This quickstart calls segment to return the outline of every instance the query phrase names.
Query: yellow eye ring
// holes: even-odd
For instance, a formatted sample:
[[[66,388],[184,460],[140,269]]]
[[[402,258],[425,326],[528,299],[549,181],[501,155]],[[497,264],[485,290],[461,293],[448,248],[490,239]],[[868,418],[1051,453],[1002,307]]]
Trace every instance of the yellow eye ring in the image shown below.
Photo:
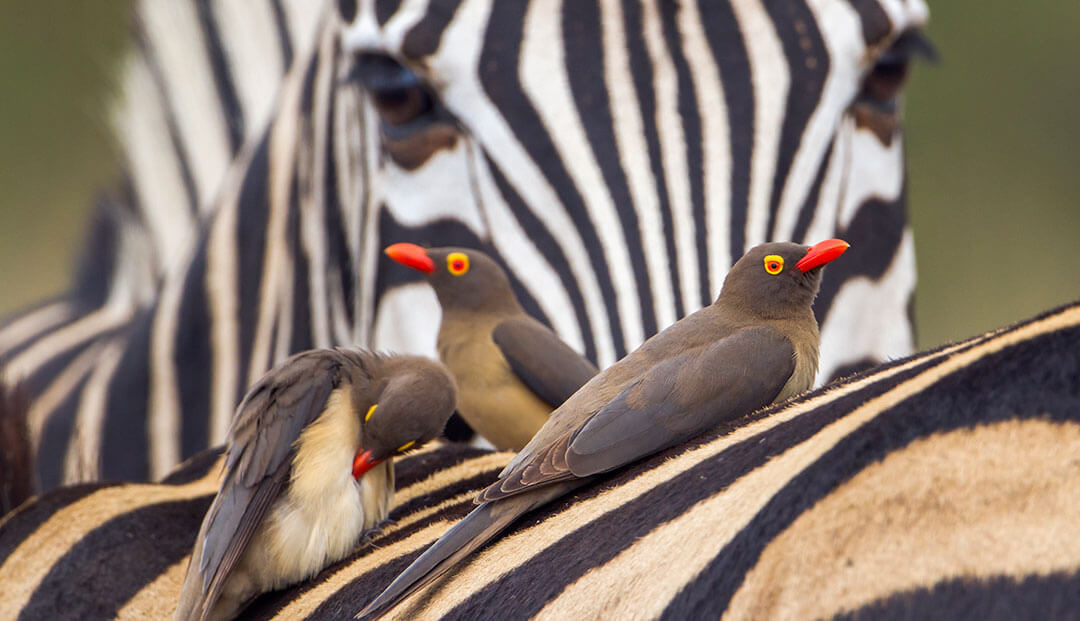
[[[766,272],[773,275],[779,274],[783,270],[784,264],[784,258],[778,255],[767,255],[764,259],[764,267]]]
[[[468,272],[469,268],[469,259],[466,254],[459,252],[452,252],[447,257],[447,270],[453,275],[460,276]]]

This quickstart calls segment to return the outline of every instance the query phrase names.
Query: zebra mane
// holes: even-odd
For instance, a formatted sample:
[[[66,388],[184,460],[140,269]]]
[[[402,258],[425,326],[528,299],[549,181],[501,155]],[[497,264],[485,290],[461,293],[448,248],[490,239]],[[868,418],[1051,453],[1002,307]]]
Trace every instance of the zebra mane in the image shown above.
[[[741,618],[928,615],[943,617],[1010,611],[1040,618],[1080,607],[1080,499],[1074,487],[1080,473],[1080,306],[1079,302],[1014,326],[883,365],[726,425],[691,442],[620,470],[526,517],[450,575],[403,603],[394,613],[404,618],[646,617],[697,618],[727,614]],[[171,614],[195,533],[216,486],[218,454],[210,451],[190,460],[160,484],[94,484],[58,489],[31,501],[0,523],[0,616],[62,617],[73,612],[105,617],[162,617]],[[428,545],[471,509],[474,494],[494,479],[511,456],[450,444],[430,447],[397,462],[396,526],[303,585],[261,596],[248,611],[250,618],[337,618],[355,614]]]

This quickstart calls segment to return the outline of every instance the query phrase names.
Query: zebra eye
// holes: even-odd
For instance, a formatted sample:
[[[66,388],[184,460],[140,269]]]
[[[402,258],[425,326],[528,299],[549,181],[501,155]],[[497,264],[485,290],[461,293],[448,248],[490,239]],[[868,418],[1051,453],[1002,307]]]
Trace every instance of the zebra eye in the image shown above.
[[[382,55],[369,53],[358,55],[352,74],[370,94],[377,111],[385,124],[392,127],[403,126],[426,117],[434,117],[434,100],[422,78],[407,68],[390,58]]]
[[[933,62],[938,60],[937,51],[925,34],[917,30],[909,30],[900,35],[893,43],[878,59],[874,66],[864,79],[857,101],[861,103],[868,103],[885,112],[895,112],[896,99],[906,82],[911,59],[920,58]]]
[[[764,267],[767,273],[774,275],[779,274],[783,269],[784,261],[783,257],[776,255],[767,255],[764,259]]]

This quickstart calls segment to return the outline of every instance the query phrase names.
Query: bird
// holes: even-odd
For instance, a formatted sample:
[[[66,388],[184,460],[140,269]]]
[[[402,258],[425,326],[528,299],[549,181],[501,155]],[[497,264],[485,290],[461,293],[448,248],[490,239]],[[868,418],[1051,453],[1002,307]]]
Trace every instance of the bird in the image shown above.
[[[251,387],[238,406],[227,438],[222,481],[198,532],[174,618],[179,621],[231,619],[256,596],[309,578],[378,533],[391,508],[394,490],[392,459],[438,436],[456,406],[456,386],[450,373],[437,361],[414,356],[376,354],[363,349],[335,348],[305,351],[292,356],[269,371]]]
[[[426,249],[412,243],[398,243],[387,247],[384,252],[395,261],[424,273],[441,306],[442,318],[437,339],[437,349],[441,360],[455,377],[459,390],[459,412],[468,424],[495,447],[502,450],[521,450],[547,421],[551,412],[599,372],[597,367],[565,343],[550,329],[526,313],[516,299],[506,273],[494,260],[479,250],[453,247]]]
[[[788,242],[765,243],[751,249],[729,270],[717,299],[710,305],[679,320],[597,375],[552,413],[548,422],[475,500],[477,507],[438,539],[357,616],[363,619],[376,618],[442,575],[526,513],[565,494],[602,474],[686,441],[724,422],[735,420],[769,404],[781,402],[812,387],[817,372],[819,331],[811,308],[822,278],[822,267],[844,253],[850,244],[831,238],[809,247]]]

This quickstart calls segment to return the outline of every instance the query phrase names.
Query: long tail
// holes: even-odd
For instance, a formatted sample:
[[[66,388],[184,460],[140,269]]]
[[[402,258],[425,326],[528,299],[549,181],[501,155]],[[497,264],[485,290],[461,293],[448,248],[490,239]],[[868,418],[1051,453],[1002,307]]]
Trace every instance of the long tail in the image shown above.
[[[519,495],[480,505],[449,530],[408,567],[374,600],[355,617],[360,621],[377,619],[413,593],[421,589],[445,574],[473,552],[498,535],[521,515],[554,499],[581,485],[584,481],[579,480],[549,486]]]

